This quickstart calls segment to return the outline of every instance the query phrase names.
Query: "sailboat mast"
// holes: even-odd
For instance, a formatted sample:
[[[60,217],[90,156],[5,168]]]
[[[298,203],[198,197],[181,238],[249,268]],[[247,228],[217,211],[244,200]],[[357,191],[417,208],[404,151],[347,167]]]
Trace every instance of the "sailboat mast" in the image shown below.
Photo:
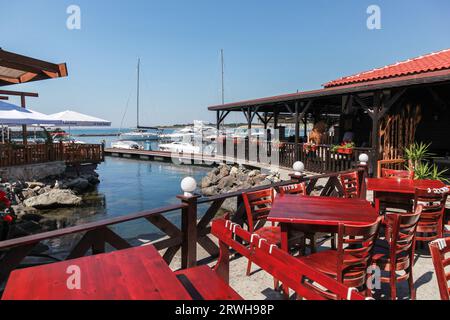
[[[221,63],[222,71],[221,75],[222,79],[222,105],[226,104],[225,103],[225,99],[224,84],[224,51],[225,50],[221,49]]]
[[[140,73],[140,58],[138,58],[137,71],[137,128],[139,128],[140,124],[140,116],[139,118],[140,110]]]

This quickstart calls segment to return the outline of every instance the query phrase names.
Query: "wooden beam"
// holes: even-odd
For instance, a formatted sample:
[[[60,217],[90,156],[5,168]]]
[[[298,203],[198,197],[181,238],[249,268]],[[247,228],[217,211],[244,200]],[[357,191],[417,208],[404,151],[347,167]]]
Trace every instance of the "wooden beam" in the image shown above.
[[[407,88],[404,88],[399,91],[386,102],[384,103],[383,108],[380,113],[379,116],[380,119],[384,117],[384,116],[391,108],[403,95],[407,90]]]
[[[45,70],[57,73],[61,72],[60,71],[60,65],[32,58],[9,52],[0,49],[0,64],[1,66],[3,61],[3,63],[13,63],[18,66],[19,70],[25,70],[23,69],[29,67],[40,70]]]
[[[39,97],[39,94],[37,93],[24,92],[14,91],[4,90],[0,90],[0,94],[2,95],[17,96],[34,97]]]
[[[9,98],[10,97],[4,96],[0,96],[0,100],[8,100]]]

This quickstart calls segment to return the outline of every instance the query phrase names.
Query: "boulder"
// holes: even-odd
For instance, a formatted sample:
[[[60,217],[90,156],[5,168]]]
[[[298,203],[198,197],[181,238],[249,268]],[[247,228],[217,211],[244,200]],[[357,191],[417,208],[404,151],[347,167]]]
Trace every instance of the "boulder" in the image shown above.
[[[27,182],[28,186],[28,188],[33,189],[37,188],[36,187],[42,188],[46,185],[44,183],[38,182]]]
[[[227,176],[223,178],[222,178],[218,184],[217,188],[218,187],[220,189],[228,188],[232,187],[235,183],[236,181],[235,177],[231,176]]]
[[[91,186],[88,180],[84,178],[77,178],[66,184],[67,188],[74,190],[77,192],[82,192],[90,188]]]
[[[260,174],[260,171],[258,170],[253,170],[249,172],[248,175],[250,177],[254,177]]]
[[[233,166],[230,171],[230,175],[238,175],[239,173],[239,169],[237,167]]]
[[[205,196],[212,196],[217,194],[218,192],[218,190],[216,186],[209,186],[211,187],[203,188],[202,190],[202,194]]]
[[[24,201],[24,205],[27,207],[32,207],[37,209],[58,208],[58,207],[77,206],[81,204],[82,198],[77,196],[70,190],[65,190],[53,189],[48,192],[35,197],[29,198]]]

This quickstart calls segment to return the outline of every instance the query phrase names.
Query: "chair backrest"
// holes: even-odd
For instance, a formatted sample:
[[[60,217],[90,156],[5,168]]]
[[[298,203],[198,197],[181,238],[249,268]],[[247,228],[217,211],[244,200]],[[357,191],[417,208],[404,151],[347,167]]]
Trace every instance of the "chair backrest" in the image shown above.
[[[267,242],[243,229],[239,226],[233,224],[229,221],[218,219],[212,223],[211,233],[219,239],[220,253],[219,261],[215,267],[215,271],[224,281],[228,283],[230,270],[230,247],[244,257],[249,258],[257,265],[280,281],[289,288],[293,290],[300,296],[309,300],[323,300],[327,298],[313,290],[306,284],[310,281],[316,283],[341,300],[364,300],[364,296],[325,274],[319,272],[290,254],[274,245]],[[240,240],[246,243],[252,243],[253,246],[244,246]]]
[[[408,213],[397,213],[387,214],[385,221],[388,227],[387,240],[389,244],[391,261],[392,264],[397,262],[399,258],[407,256],[412,259],[414,255],[416,232],[418,224],[423,208],[420,204],[416,209],[414,214]]]
[[[283,186],[279,187],[279,191],[280,195],[290,194],[299,195],[306,195],[307,193],[306,185],[303,181],[303,183],[296,184],[285,186]]]
[[[442,300],[450,300],[450,288],[448,284],[450,280],[450,272],[446,272],[446,268],[450,266],[450,258],[445,256],[450,252],[450,237],[445,239],[440,239],[430,242],[429,246],[430,248],[436,276],[439,288],[440,294]]]
[[[260,225],[264,224],[269,214],[273,204],[274,198],[274,192],[273,188],[263,190],[244,193],[242,194],[246,210],[247,220],[250,232],[254,232],[257,225],[258,221],[262,221]]]
[[[357,171],[349,173],[343,174],[340,175],[340,178],[343,189],[345,199],[346,198],[359,198],[360,196],[360,185],[358,173]]]
[[[371,262],[374,246],[377,239],[382,218],[380,216],[375,223],[367,225],[356,225],[340,224],[338,230],[338,244],[337,251],[338,255],[337,264],[337,280],[345,284],[347,283],[353,287],[358,287],[364,285],[366,281],[367,269],[371,264]]]
[[[382,169],[382,178],[396,178],[413,180],[415,176],[414,171],[402,170]]]
[[[421,218],[421,220],[427,220],[439,222],[442,222],[445,209],[446,201],[449,193],[444,193],[440,190],[428,189],[423,189],[417,188],[415,191],[415,208],[420,205],[423,207]]]

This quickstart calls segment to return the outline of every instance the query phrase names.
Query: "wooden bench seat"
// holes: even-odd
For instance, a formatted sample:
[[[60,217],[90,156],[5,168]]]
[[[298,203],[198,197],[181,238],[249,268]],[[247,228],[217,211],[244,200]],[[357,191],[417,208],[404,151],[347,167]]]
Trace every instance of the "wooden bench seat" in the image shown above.
[[[218,274],[209,267],[205,265],[206,266],[202,266],[176,272],[177,277],[184,286],[194,300],[243,300],[243,298],[230,287],[220,278]]]

